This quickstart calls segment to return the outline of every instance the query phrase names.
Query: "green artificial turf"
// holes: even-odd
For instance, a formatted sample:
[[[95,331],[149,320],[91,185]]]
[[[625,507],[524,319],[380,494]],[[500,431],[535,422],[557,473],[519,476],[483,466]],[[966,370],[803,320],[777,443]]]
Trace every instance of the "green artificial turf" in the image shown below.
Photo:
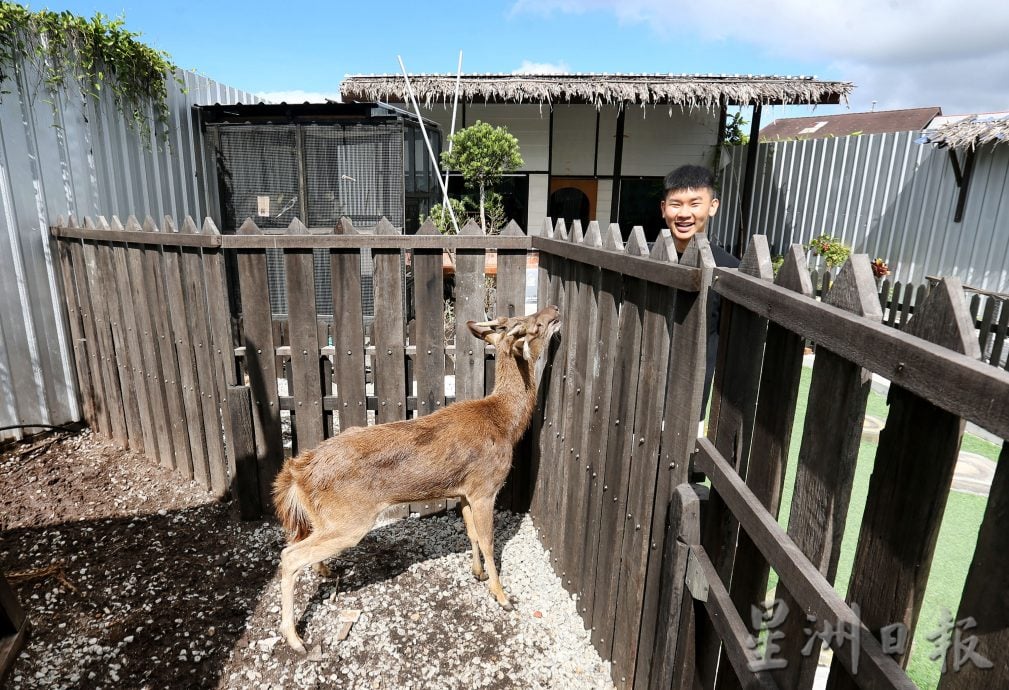
[[[955,615],[985,508],[987,498],[953,491],[950,495],[940,530],[918,625],[914,637],[908,671],[911,678],[920,688],[934,688],[938,684],[942,660],[932,661],[928,657],[936,647],[925,638],[938,628],[945,608]],[[840,594],[844,597],[849,581],[876,448],[875,442],[863,441],[859,453],[835,585]],[[811,369],[803,368],[779,518],[779,523],[786,527],[792,496],[799,448],[810,382]],[[1000,448],[982,439],[965,435],[962,449],[996,460]],[[872,392],[867,403],[867,413],[884,421],[888,410],[885,397]],[[772,572],[768,590],[771,597],[778,578]]]

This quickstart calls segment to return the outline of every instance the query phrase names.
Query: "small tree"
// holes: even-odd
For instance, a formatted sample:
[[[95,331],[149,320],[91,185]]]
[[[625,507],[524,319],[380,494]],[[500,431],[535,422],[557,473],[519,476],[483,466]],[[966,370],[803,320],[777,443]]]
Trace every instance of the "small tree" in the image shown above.
[[[486,199],[489,188],[504,174],[515,170],[523,164],[517,139],[503,127],[496,127],[478,120],[475,124],[457,131],[452,138],[452,149],[442,153],[442,163],[449,169],[457,171],[462,175],[468,186],[475,187],[478,191],[481,226],[486,233]]]

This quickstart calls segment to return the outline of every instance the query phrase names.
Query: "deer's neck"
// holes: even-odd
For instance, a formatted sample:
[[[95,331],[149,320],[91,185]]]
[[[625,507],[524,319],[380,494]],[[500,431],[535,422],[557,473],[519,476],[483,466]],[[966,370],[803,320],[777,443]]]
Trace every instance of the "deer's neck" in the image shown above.
[[[495,387],[490,397],[502,400],[504,409],[510,412],[507,426],[509,434],[513,437],[513,442],[517,442],[528,426],[536,403],[537,389],[532,367],[524,360],[520,360],[509,353],[497,358],[495,373]]]

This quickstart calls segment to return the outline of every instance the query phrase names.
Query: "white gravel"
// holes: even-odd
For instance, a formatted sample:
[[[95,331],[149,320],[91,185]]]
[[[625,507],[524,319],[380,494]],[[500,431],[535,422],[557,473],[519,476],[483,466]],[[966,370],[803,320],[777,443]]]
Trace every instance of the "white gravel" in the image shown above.
[[[610,688],[609,669],[592,647],[574,603],[551,570],[530,518],[498,511],[495,523],[503,583],[515,606],[508,612],[497,606],[485,583],[477,582],[470,572],[469,544],[460,519],[454,515],[397,521],[375,530],[358,546],[332,562],[334,579],[323,579],[307,568],[300,578],[296,602],[309,655],[305,659],[291,652],[275,632],[279,617],[279,577],[270,581],[251,620],[248,644],[235,649],[221,679],[230,685],[278,683],[284,687],[313,687],[319,684],[341,687],[398,688]],[[340,610],[359,609],[363,613],[346,640],[336,642]],[[381,573],[387,567],[398,574]]]

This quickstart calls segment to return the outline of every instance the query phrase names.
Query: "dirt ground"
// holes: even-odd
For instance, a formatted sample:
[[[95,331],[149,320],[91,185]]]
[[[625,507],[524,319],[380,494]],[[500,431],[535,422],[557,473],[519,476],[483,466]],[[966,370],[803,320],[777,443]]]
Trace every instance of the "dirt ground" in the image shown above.
[[[239,522],[228,503],[217,502],[196,484],[87,432],[43,435],[0,452],[0,567],[15,587],[32,623],[32,637],[5,681],[11,687],[118,687],[141,688],[222,687],[415,687],[609,687],[608,669],[591,648],[570,600],[549,571],[528,519],[499,512],[495,531],[503,577],[516,602],[515,611],[504,612],[469,572],[468,540],[456,515],[399,522],[377,529],[331,564],[340,577],[326,580],[307,570],[299,581],[297,604],[309,656],[296,655],[277,637],[279,589],[276,571],[284,536],[273,521]],[[339,612],[350,609],[363,611],[347,639],[338,643]]]

